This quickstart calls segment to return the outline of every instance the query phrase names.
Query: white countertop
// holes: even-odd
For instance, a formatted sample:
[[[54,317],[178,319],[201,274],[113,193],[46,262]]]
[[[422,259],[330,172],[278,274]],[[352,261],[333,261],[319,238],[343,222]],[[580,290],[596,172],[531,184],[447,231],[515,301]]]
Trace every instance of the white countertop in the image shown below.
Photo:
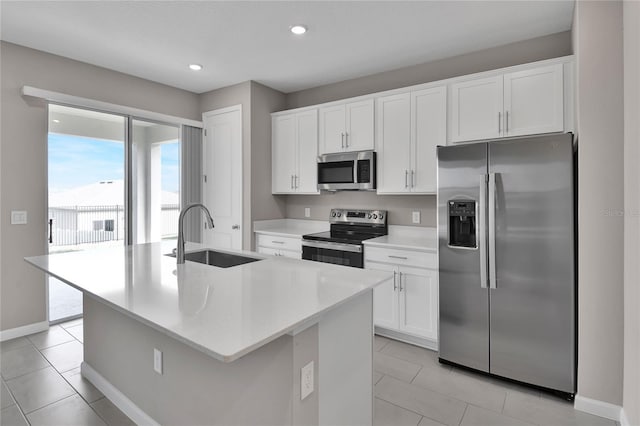
[[[328,221],[305,220],[295,219],[276,219],[274,220],[270,220],[254,221],[254,233],[278,236],[289,237],[295,237],[300,238],[302,235],[327,231],[331,228]]]
[[[437,247],[438,245],[436,228],[424,227],[402,226],[389,225],[388,230],[388,235],[367,240],[363,242],[366,251],[366,246],[398,249],[415,250],[437,253]]]
[[[170,244],[153,243],[24,258],[29,263],[82,291],[87,295],[149,326],[221,361],[230,362],[283,335],[313,324],[335,307],[367,291],[392,277],[389,273],[279,257],[265,256],[250,252],[240,252],[263,260],[229,268],[220,268],[192,262],[177,266],[175,258],[164,255],[172,250]]]

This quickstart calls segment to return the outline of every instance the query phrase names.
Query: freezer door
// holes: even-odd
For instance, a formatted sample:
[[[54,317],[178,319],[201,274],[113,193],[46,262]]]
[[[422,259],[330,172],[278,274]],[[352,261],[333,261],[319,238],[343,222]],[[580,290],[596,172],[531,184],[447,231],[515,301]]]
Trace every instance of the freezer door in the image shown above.
[[[438,227],[439,251],[439,358],[484,371],[489,371],[489,345],[488,290],[486,286],[486,226],[485,201],[480,196],[486,192],[487,156],[487,143],[442,147],[438,147]]]
[[[488,202],[489,209],[495,209],[495,230],[489,225],[489,261],[490,277],[495,275],[495,281],[490,283],[490,347],[491,355],[490,372],[497,375],[569,393],[575,393],[575,296],[573,158],[572,135],[567,134],[533,138],[526,140],[491,142],[489,146],[489,182],[495,181],[495,199]],[[495,258],[490,256],[495,249]],[[490,184],[489,193],[494,192]]]

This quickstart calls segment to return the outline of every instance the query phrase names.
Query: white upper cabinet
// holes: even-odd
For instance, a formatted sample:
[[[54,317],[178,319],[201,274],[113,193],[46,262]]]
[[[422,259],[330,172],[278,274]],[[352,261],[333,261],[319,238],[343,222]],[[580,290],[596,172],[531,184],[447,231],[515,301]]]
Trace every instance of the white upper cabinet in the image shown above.
[[[346,120],[345,105],[339,105],[319,109],[319,121],[320,125],[319,132],[319,154],[341,152],[345,149],[345,136]]]
[[[450,142],[456,142],[474,140],[497,138],[502,135],[503,87],[503,77],[499,76],[484,78],[450,84],[450,115],[449,125]]]
[[[446,145],[446,86],[441,86],[414,92],[377,98],[377,160],[378,164],[377,189],[378,194],[409,193],[435,193],[437,172],[436,145]]]
[[[272,117],[272,193],[277,194],[297,193],[314,194],[319,193],[317,189],[317,152],[318,132],[317,109],[284,115],[280,115]]]
[[[295,175],[296,163],[296,118],[295,114],[273,117],[272,122],[272,193],[284,193],[293,192],[293,176]]]
[[[410,93],[377,98],[377,104],[377,189],[377,193],[393,193],[410,192],[409,175],[411,168],[411,98]]]
[[[564,129],[563,76],[563,67],[561,63],[549,66],[511,73],[504,75],[504,105],[505,121],[504,132],[505,136],[518,136],[532,134],[559,132]]]
[[[488,77],[478,78],[457,83],[450,84],[450,102],[449,141],[453,143],[467,141],[557,132],[564,131],[564,108],[563,63],[551,65]]]
[[[437,193],[437,153],[436,149],[438,145],[446,145],[447,101],[447,93],[445,85],[418,91],[411,93],[411,101],[412,159],[411,192],[433,194]]]
[[[374,102],[373,99],[320,108],[319,113],[319,150],[321,154],[367,150],[374,150]]]

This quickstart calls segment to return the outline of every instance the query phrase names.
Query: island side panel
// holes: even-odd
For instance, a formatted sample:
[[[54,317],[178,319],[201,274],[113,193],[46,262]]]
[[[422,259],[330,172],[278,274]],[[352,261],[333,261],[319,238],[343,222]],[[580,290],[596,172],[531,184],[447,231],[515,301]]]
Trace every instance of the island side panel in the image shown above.
[[[319,375],[319,424],[327,426],[371,426],[373,422],[373,288],[361,296],[341,306],[322,319],[319,324],[319,358],[320,362]]]
[[[231,363],[223,363],[110,308],[99,302],[84,296],[84,362],[114,386],[143,411],[160,424],[245,425],[251,424],[272,425],[293,425],[293,393],[294,337],[284,336]],[[163,351],[163,375],[158,375],[153,368],[153,348]]]

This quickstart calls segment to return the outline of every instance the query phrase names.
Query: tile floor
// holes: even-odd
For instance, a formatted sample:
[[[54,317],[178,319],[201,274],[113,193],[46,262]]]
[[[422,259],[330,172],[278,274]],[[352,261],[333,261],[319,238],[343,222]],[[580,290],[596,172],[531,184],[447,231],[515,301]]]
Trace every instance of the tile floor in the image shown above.
[[[574,410],[572,404],[535,390],[452,367],[439,364],[436,352],[381,337],[375,336],[374,360],[375,406],[374,422],[375,426],[392,426],[415,425],[508,426],[546,425],[553,426],[615,426],[616,422]]]
[[[82,318],[51,327],[48,331],[0,343],[0,370],[1,374],[0,419],[0,426],[43,425],[51,426],[74,425],[126,426],[135,424],[117,408],[98,390],[81,376],[80,367],[83,357],[82,332]]]
[[[616,422],[574,410],[571,404],[534,390],[439,364],[436,352],[376,336],[374,362],[375,404],[374,426],[424,426],[443,425],[522,426],[531,425],[574,426],[615,426]],[[79,367],[82,360],[82,319],[50,327],[49,331],[0,343],[1,393],[0,424],[4,426],[25,425],[133,425],[132,421],[119,410],[98,390],[81,376]]]

